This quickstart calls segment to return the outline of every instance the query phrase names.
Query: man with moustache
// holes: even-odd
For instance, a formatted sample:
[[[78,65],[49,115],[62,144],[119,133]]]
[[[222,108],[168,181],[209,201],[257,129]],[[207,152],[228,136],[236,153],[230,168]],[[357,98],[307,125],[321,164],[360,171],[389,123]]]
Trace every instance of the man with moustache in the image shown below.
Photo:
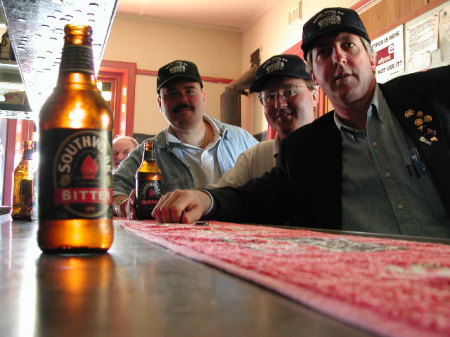
[[[290,134],[283,142],[280,151],[278,165],[267,174],[240,187],[228,187],[198,191],[175,191],[165,196],[155,208],[153,214],[159,221],[189,223],[201,217],[225,221],[278,224],[288,220],[291,225],[342,230],[450,238],[450,98],[449,91],[450,65],[398,77],[383,84],[377,84],[375,78],[376,59],[371,47],[369,37],[363,23],[355,11],[343,8],[326,8],[307,21],[303,28],[302,48],[307,57],[313,79],[327,94],[335,110]]]
[[[113,175],[113,190],[114,196],[113,207],[115,215],[135,218],[135,175],[141,163],[144,150],[144,144],[148,141],[153,141],[155,145],[155,157],[163,177],[161,188],[163,194],[176,189],[188,189],[204,187],[218,181],[224,173],[232,167],[240,154],[257,143],[256,139],[244,129],[223,123],[203,113],[206,103],[202,80],[195,64],[189,61],[175,60],[159,69],[157,78],[158,106],[170,125],[154,137],[145,141],[129,154],[128,158],[123,161]]]
[[[260,176],[269,171],[275,166],[281,142],[289,133],[314,120],[314,112],[318,102],[318,92],[310,75],[306,70],[306,66],[303,60],[297,55],[286,54],[273,56],[263,63],[256,71],[256,77],[250,88],[251,93],[257,92],[260,101],[264,108],[264,112],[267,122],[277,133],[275,139],[260,142],[240,155],[234,167],[223,175],[219,182],[208,187],[240,186],[252,179]]]

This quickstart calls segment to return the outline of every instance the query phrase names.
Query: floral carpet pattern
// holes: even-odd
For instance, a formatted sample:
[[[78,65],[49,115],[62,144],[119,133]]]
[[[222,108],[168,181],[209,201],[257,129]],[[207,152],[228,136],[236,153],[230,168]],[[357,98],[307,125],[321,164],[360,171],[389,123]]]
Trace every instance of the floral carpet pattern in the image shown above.
[[[413,337],[450,336],[450,245],[316,232],[307,230],[213,222],[205,225],[159,224],[154,222],[125,220],[119,219],[116,223],[151,242],[167,248],[181,255],[213,266],[263,286],[332,317],[384,336],[404,336]]]

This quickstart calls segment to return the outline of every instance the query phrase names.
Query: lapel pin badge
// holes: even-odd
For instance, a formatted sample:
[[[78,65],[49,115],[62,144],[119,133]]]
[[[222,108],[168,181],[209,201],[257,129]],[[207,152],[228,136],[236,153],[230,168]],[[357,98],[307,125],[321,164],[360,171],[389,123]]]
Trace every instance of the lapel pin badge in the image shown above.
[[[433,119],[431,115],[426,114],[422,111],[417,111],[417,112],[412,109],[405,110],[404,116],[408,119],[415,116],[412,121],[417,130],[419,131],[420,141],[428,145],[432,145],[433,142],[437,142],[439,140],[436,136],[436,130],[430,128],[427,124],[431,123]]]

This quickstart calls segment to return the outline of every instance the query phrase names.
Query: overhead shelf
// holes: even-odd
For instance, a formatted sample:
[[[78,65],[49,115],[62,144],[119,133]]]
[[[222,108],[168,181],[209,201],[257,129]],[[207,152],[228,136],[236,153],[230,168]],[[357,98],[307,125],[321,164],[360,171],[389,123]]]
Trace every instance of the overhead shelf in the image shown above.
[[[0,0],[6,24],[12,43],[18,66],[19,76],[12,63],[7,62],[0,65],[0,72],[7,76],[11,76],[23,80],[24,86],[32,111],[5,110],[6,114],[0,111],[0,117],[35,119],[37,114],[45,100],[51,93],[56,83],[63,44],[64,26],[69,23],[76,24],[89,24],[93,30],[93,46],[94,64],[98,69],[101,62],[104,50],[117,9],[118,0],[94,0],[90,1],[68,0],[61,1],[47,0],[32,1]],[[18,83],[8,80],[3,83]]]

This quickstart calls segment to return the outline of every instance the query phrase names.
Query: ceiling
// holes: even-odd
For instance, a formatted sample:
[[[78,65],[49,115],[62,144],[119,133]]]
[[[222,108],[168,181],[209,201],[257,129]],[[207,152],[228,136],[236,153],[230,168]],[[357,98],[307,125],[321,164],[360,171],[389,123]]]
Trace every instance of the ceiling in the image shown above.
[[[172,0],[119,0],[118,15],[132,15],[157,20],[175,22],[186,24],[202,25],[226,29],[237,30],[241,31],[253,22],[273,4],[277,0]]]

